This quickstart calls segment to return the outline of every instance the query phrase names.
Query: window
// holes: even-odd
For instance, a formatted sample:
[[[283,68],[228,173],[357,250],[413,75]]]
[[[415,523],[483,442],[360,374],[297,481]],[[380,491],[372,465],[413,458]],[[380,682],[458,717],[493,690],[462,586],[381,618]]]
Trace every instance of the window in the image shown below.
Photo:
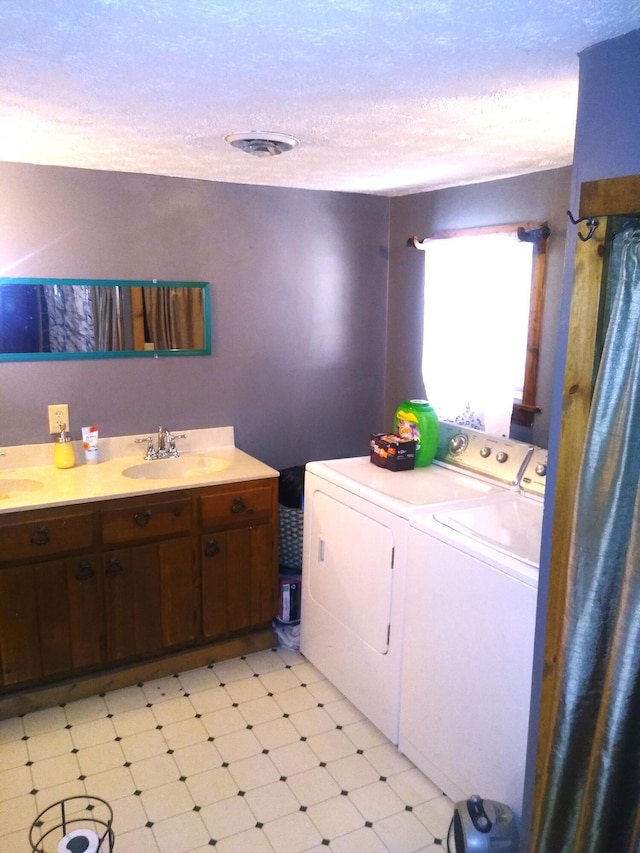
[[[536,411],[536,386],[548,229],[545,223],[520,223],[511,225],[443,232],[415,245],[425,251],[424,331],[422,372],[427,396],[441,418],[502,435],[509,435],[511,423],[530,426]]]

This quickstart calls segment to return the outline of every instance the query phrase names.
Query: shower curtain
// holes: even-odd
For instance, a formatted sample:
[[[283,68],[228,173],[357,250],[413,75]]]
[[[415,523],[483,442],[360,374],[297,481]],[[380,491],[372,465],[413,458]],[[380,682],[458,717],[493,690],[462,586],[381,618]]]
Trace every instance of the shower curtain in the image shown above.
[[[120,297],[120,288],[116,286],[94,286],[91,290],[93,313],[96,320],[95,325],[95,349],[99,352],[120,351],[124,350],[122,313]]]
[[[156,350],[182,350],[201,349],[204,345],[203,330],[203,292],[201,288],[174,287],[144,287],[143,291],[144,309],[148,340],[153,343]]]
[[[43,286],[49,321],[49,340],[51,352],[91,352],[95,350],[93,305],[88,287],[81,285],[61,285],[56,284]]]
[[[43,286],[49,322],[49,333],[50,351],[63,353],[80,352],[101,352],[123,350],[123,338],[119,288],[102,286],[56,284]]]
[[[610,275],[613,290],[611,313],[596,381],[579,480],[573,527],[561,658],[562,688],[556,704],[551,759],[546,769],[539,832],[533,846],[534,853],[640,853],[640,230],[627,229],[615,238]]]

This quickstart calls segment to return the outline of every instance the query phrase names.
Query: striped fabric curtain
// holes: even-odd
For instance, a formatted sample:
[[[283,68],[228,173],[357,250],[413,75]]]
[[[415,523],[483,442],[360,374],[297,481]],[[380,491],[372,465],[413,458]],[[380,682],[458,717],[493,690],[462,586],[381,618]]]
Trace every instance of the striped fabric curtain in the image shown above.
[[[187,287],[156,287],[143,289],[144,311],[147,330],[147,338],[154,346],[155,350],[183,350],[200,349],[204,347],[203,328],[203,293],[201,288]]]

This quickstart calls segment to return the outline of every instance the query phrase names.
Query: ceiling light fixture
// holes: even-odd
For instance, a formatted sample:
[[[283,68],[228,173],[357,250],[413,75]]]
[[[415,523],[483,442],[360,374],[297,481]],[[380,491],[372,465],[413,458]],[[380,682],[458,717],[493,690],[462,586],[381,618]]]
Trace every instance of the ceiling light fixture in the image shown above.
[[[289,135],[275,132],[251,132],[233,133],[225,136],[225,140],[231,145],[247,153],[261,157],[272,157],[291,150],[298,144],[299,140]]]

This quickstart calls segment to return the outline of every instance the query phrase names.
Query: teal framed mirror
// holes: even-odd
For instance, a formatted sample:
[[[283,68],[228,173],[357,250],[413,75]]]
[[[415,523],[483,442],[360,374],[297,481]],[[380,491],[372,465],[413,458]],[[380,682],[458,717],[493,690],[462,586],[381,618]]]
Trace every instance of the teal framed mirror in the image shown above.
[[[67,359],[207,355],[211,353],[210,295],[208,282],[36,278],[0,278],[0,361],[34,361]]]

